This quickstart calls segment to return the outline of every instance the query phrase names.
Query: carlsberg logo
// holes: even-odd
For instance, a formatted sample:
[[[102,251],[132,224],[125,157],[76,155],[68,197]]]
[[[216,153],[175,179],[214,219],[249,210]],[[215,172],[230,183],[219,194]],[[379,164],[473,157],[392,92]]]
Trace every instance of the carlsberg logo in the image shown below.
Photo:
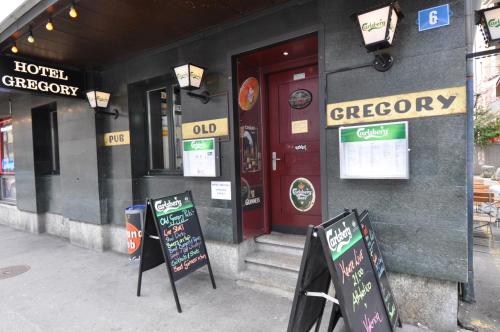
[[[352,238],[352,235],[350,227],[346,227],[345,222],[343,222],[343,226],[346,228],[343,230],[336,229],[334,233],[332,229],[328,230],[326,234],[329,247],[332,252],[336,252],[339,253],[343,250],[341,249],[350,242]]]
[[[191,144],[191,148],[194,150],[201,150],[206,148],[206,145],[204,141],[192,141]]]
[[[492,19],[488,21],[488,25],[489,27],[500,28],[500,19],[498,18],[494,19]]]
[[[382,19],[378,22],[364,23],[362,26],[362,31],[370,32],[370,31],[383,28],[386,26],[386,22]]]
[[[381,138],[387,136],[389,133],[389,131],[383,127],[381,127],[377,129],[363,128],[359,128],[357,131],[357,135],[358,137],[366,140],[372,138]]]
[[[296,196],[298,200],[304,200],[308,198],[308,197],[312,195],[312,190],[302,189],[297,188],[293,188],[292,190],[292,194]]]
[[[169,201],[168,202],[160,200],[160,201],[155,202],[154,206],[156,211],[164,213],[168,212],[168,211],[176,209],[181,207],[183,205],[182,204],[181,200]]]

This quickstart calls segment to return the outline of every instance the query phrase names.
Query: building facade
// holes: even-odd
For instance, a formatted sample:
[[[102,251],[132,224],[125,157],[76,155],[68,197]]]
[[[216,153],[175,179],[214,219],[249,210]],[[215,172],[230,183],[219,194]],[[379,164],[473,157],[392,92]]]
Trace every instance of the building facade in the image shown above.
[[[416,23],[419,10],[448,3],[443,1],[398,1],[404,17],[398,24],[393,46],[375,54],[388,53],[395,59],[391,69],[382,73],[373,68],[374,54],[365,50],[359,26],[350,16],[378,4],[373,1],[302,1],[281,2],[174,40],[165,40],[162,46],[142,50],[124,58],[111,60],[98,67],[37,55],[36,59],[57,68],[79,69],[83,73],[86,88],[96,88],[111,93],[109,110],[119,110],[118,118],[94,113],[85,98],[71,98],[18,89],[2,89],[0,96],[0,120],[2,151],[2,200],[0,204],[0,223],[31,232],[53,234],[90,249],[128,252],[123,209],[146,200],[192,190],[216,274],[237,278],[245,266],[245,255],[253,249],[253,237],[270,232],[301,234],[307,224],[319,224],[348,208],[367,209],[372,218],[405,324],[423,324],[438,330],[453,330],[456,326],[459,284],[468,282],[467,201],[467,142],[473,138],[467,136],[466,73],[466,14],[464,1],[452,1],[450,25],[420,32]],[[338,130],[343,126],[387,125],[392,122],[407,122],[408,174],[398,179],[383,179],[360,168],[357,178],[341,177],[341,155],[355,164],[370,158],[375,170],[381,154],[346,155]],[[193,177],[184,175],[183,140],[213,137],[216,148],[215,176]],[[208,104],[179,88],[172,67],[189,62],[206,68],[201,90],[211,94]],[[108,133],[125,134],[124,144],[109,145]],[[225,199],[218,199],[211,193],[218,181],[224,188]],[[80,1],[82,20],[85,7],[98,11],[89,1]],[[19,45],[21,59],[31,59]],[[48,17],[40,9],[33,19]],[[91,52],[82,50],[92,64]],[[192,172],[204,172],[191,164]]]

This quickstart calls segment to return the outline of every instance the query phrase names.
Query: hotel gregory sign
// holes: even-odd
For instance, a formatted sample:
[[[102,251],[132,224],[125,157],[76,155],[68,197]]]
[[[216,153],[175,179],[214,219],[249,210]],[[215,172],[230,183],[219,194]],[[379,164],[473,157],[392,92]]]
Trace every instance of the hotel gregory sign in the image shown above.
[[[46,65],[29,60],[20,59],[7,56],[0,56],[0,88],[14,89],[23,91],[47,94],[60,96],[81,98],[83,95],[83,77],[82,72],[74,70],[64,69],[50,65]]]
[[[426,91],[369,99],[359,100],[329,104],[327,107],[327,126],[335,126],[383,121],[389,121],[413,118],[459,114],[466,113],[466,91],[465,87],[456,87],[443,89]]]

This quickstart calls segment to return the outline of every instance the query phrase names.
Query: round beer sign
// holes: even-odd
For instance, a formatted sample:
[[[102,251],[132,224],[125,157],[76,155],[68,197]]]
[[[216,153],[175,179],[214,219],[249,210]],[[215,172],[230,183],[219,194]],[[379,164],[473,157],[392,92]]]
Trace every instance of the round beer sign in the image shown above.
[[[299,211],[304,212],[308,211],[314,206],[315,200],[315,190],[313,185],[308,179],[304,178],[296,178],[291,184],[289,192],[290,196],[290,200],[293,207]]]
[[[310,105],[312,101],[312,94],[308,90],[302,89],[298,89],[300,90],[294,90],[289,97],[289,105],[294,109],[303,109]]]
[[[243,83],[240,88],[239,93],[239,97],[238,102],[241,109],[245,111],[248,111],[253,108],[258,99],[260,90],[259,85],[259,81],[254,77],[248,77]]]

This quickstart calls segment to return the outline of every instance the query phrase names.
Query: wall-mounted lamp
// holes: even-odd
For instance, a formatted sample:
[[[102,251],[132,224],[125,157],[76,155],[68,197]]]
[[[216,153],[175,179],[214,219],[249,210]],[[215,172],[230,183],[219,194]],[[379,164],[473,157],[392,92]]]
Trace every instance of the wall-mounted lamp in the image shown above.
[[[476,24],[480,25],[483,35],[485,41],[488,46],[492,43],[500,41],[500,3],[490,8],[481,10],[476,12]]]
[[[394,1],[386,5],[377,7],[361,12],[354,14],[353,17],[357,21],[363,37],[364,44],[368,51],[371,52],[392,46],[398,22],[403,18],[398,2]]]
[[[108,107],[110,97],[110,93],[92,90],[86,93],[86,94],[90,107],[93,108],[96,114],[102,114],[113,115],[115,119],[119,116],[118,110],[116,108],[111,112],[106,110]]]
[[[189,63],[184,65],[178,66],[173,68],[180,88],[188,91],[195,90],[200,88],[204,73],[205,68],[201,67]],[[210,101],[210,97],[209,92],[205,91],[200,94],[193,93],[191,92],[187,92],[187,95],[200,99],[204,105]]]

